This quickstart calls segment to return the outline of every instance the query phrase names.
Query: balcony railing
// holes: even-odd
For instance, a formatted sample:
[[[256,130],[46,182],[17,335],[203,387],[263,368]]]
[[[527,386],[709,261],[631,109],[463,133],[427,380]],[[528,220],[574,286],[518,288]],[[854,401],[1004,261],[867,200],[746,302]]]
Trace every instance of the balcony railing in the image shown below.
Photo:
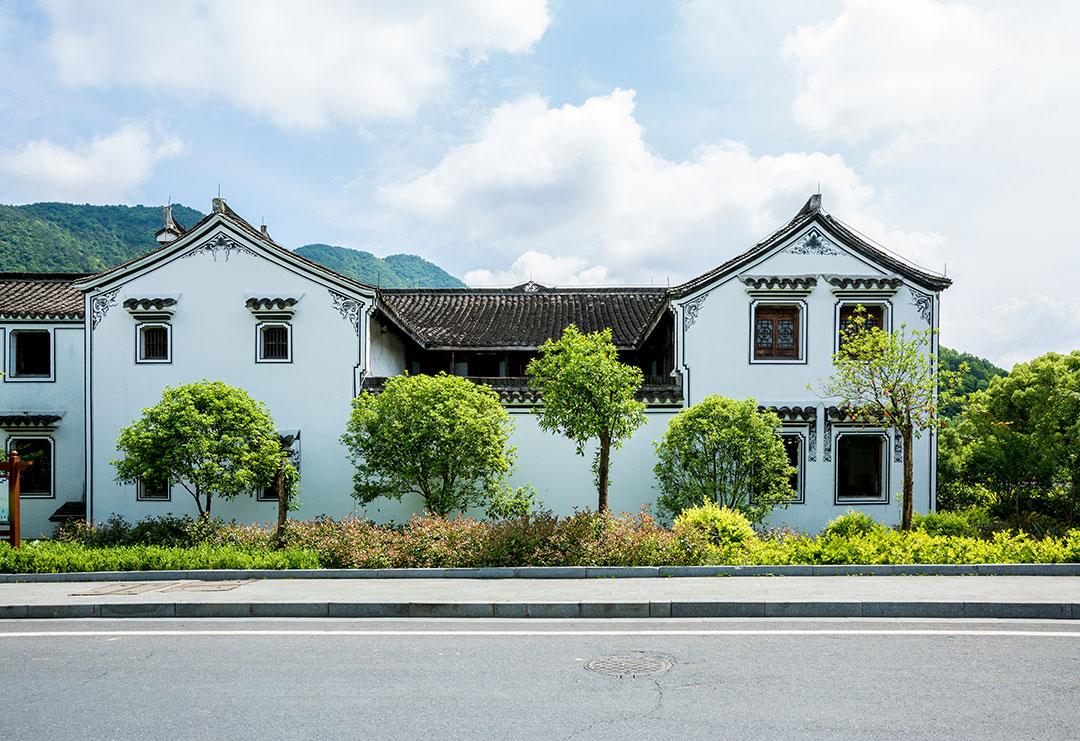
[[[508,404],[535,404],[540,402],[540,396],[529,384],[529,377],[511,377],[464,376],[467,380],[488,386],[499,393],[501,400]],[[651,405],[660,406],[678,406],[682,404],[683,396],[681,375],[673,376],[645,376],[643,384],[638,394],[639,399]],[[379,393],[389,378],[370,376],[364,378],[361,390]]]

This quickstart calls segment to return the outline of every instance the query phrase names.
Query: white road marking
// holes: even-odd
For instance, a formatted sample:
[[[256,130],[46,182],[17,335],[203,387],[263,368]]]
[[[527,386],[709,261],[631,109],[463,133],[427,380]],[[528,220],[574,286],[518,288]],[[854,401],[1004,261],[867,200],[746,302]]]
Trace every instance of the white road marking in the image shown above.
[[[1080,638],[1080,631],[973,630],[969,629],[912,630],[894,629],[790,629],[652,630],[495,630],[491,631],[471,630],[326,630],[306,629],[200,630],[143,630],[51,631],[0,632],[0,638],[115,637],[131,637],[224,636],[231,637],[254,636],[304,636],[401,637],[410,636],[443,637],[463,636],[472,637],[518,637],[541,636],[562,637],[585,636],[620,636],[643,637],[686,636],[975,636]]]

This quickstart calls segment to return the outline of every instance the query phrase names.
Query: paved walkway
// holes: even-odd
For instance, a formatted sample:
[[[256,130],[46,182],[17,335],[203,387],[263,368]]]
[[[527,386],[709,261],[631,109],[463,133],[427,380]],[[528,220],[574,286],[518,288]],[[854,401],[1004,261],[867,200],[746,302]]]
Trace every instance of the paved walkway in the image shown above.
[[[89,617],[541,617],[570,618],[619,617],[943,617],[1080,619],[1080,578],[1065,576],[811,576],[788,578],[686,577],[639,579],[281,579],[141,581],[0,584],[0,618]]]

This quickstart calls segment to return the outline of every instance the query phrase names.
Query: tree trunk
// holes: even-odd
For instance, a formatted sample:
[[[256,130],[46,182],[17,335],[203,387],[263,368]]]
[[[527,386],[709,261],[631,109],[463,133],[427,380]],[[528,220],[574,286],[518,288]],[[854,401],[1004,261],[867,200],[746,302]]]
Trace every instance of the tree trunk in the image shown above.
[[[903,508],[901,529],[906,531],[911,529],[913,513],[913,431],[909,424],[901,430],[903,443],[903,475],[904,479],[903,490]]]
[[[603,434],[600,438],[600,445],[597,476],[598,496],[598,512],[602,513],[608,511],[608,492],[611,439],[609,434]]]
[[[279,547],[284,547],[284,542],[285,529],[287,518],[287,503],[285,493],[285,485],[283,473],[284,462],[275,477],[274,485],[278,500],[277,526],[275,534],[275,538]]]

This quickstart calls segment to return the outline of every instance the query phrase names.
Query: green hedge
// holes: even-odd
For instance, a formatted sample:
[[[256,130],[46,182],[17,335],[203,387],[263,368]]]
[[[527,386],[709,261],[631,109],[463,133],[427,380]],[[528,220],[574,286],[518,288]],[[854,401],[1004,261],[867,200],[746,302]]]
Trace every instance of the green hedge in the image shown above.
[[[318,554],[312,550],[297,548],[277,550],[252,550],[226,545],[213,546],[205,544],[187,547],[146,545],[93,547],[76,543],[49,541],[32,541],[15,550],[6,543],[0,544],[0,573],[56,573],[73,572],[212,569],[263,569],[316,568],[320,566]]]
[[[886,529],[852,513],[837,520],[819,537],[786,532],[755,534],[740,515],[712,507],[687,510],[669,530],[646,514],[617,516],[580,513],[564,519],[547,514],[496,523],[419,517],[402,526],[380,526],[358,519],[289,522],[283,548],[276,548],[272,532],[264,527],[206,522],[194,528],[183,522],[127,524],[116,520],[99,527],[82,526],[63,532],[60,540],[31,542],[16,550],[0,543],[0,573],[40,572],[223,569],[553,566],[895,564],[1053,563],[1080,562],[1080,529],[1058,537],[1036,538],[1023,533],[999,532],[987,538],[937,534],[919,529],[907,532]],[[134,542],[152,534],[171,542],[168,546]],[[953,527],[957,523],[939,523],[935,527]]]

